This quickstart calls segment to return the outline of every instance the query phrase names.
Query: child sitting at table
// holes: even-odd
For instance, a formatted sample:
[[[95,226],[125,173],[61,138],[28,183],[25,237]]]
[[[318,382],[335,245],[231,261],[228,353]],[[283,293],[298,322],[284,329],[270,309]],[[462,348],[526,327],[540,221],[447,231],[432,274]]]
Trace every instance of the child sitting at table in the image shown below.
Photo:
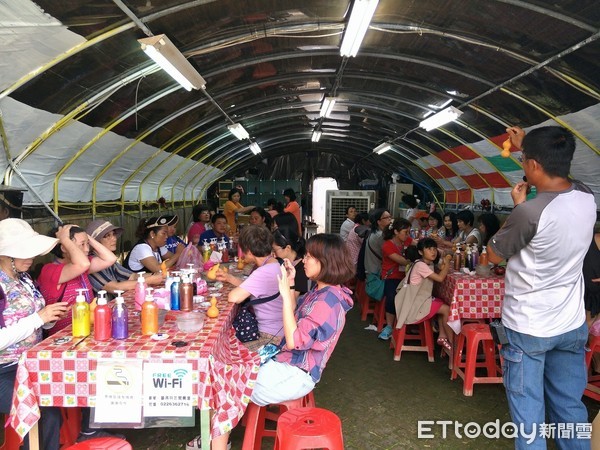
[[[436,242],[429,237],[419,241],[417,248],[410,246],[406,251],[406,257],[413,262],[396,296],[395,300],[397,321],[396,328],[400,328],[406,324],[413,324],[428,320],[437,315],[438,316],[439,332],[437,343],[449,352],[453,349],[450,342],[453,332],[448,323],[450,307],[440,299],[432,296],[433,282],[443,282],[448,272],[451,256],[447,255],[442,261],[439,274],[435,272],[431,266],[437,264],[439,257]]]

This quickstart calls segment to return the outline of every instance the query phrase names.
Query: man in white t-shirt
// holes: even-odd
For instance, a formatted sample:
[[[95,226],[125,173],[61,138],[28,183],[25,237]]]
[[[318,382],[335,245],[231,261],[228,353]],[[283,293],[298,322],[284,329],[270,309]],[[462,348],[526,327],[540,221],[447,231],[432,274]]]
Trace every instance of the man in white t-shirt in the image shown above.
[[[545,127],[534,129],[526,136],[522,129],[514,127],[507,129],[513,146],[522,149],[522,162],[527,181],[518,183],[511,192],[515,207],[503,227],[490,240],[487,248],[490,262],[496,263],[507,258],[506,286],[501,319],[509,342],[500,350],[504,360],[504,381],[512,420],[525,429],[514,442],[517,449],[546,449],[545,435],[554,436],[560,449],[590,449],[590,441],[577,431],[589,427],[587,410],[581,400],[587,381],[584,359],[584,347],[588,337],[583,298],[582,263],[592,237],[597,212],[594,196],[587,186],[568,178],[576,141],[570,132],[560,127]],[[537,197],[527,201],[527,182],[537,188]],[[553,429],[557,433],[543,434],[545,429]],[[561,427],[574,432],[561,433]],[[527,443],[533,436],[534,442]]]
[[[346,219],[342,224],[340,228],[340,236],[345,243],[348,238],[349,232],[353,229],[355,225],[354,220],[357,214],[356,208],[354,206],[350,206],[346,208]]]

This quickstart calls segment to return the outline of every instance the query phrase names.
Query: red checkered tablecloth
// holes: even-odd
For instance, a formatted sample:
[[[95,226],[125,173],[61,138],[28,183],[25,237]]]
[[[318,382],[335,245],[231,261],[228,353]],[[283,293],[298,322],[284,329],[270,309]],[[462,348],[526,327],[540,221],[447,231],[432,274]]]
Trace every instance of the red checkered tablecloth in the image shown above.
[[[503,277],[494,276],[488,277],[474,276],[459,272],[448,273],[443,283],[436,283],[435,295],[446,301],[450,306],[451,310],[448,323],[458,335],[461,329],[461,319],[488,319],[501,317],[501,312],[505,286]]]
[[[57,333],[23,354],[19,362],[10,420],[13,427],[22,438],[33,427],[40,417],[39,406],[95,406],[97,360],[106,358],[125,359],[140,359],[146,362],[181,363],[191,363],[194,371],[193,382],[193,391],[200,409],[212,409],[214,413],[211,425],[212,436],[216,437],[233,428],[242,416],[248,403],[257,375],[260,361],[257,354],[249,352],[235,336],[231,323],[237,307],[227,302],[226,289],[218,299],[219,317],[214,319],[206,318],[203,329],[198,333],[183,333],[178,331],[175,321],[178,311],[169,311],[160,332],[169,334],[168,340],[156,341],[141,334],[139,311],[135,312],[131,301],[132,295],[125,295],[129,310],[129,339],[95,342],[93,335],[85,338],[73,338],[65,344],[56,344],[54,339],[71,335],[70,327]],[[188,346],[177,348],[171,344],[178,340],[189,342]]]

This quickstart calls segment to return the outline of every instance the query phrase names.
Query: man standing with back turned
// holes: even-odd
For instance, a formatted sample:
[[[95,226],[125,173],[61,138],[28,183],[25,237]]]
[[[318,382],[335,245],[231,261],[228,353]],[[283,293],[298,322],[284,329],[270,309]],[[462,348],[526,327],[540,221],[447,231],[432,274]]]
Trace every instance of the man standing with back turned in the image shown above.
[[[554,437],[559,449],[590,449],[588,413],[581,399],[587,380],[584,356],[588,332],[586,324],[583,297],[582,263],[592,237],[596,214],[595,198],[587,186],[568,178],[575,147],[574,136],[564,128],[552,126],[534,129],[527,134],[520,128],[513,127],[506,129],[513,145],[522,150],[522,165],[528,181],[516,184],[511,193],[515,207],[503,227],[490,239],[488,247],[489,259],[493,264],[508,259],[502,317],[508,344],[503,346],[501,352],[504,359],[504,383],[513,422],[524,429],[525,436],[520,433],[515,445],[517,449],[546,449],[545,436]],[[538,196],[526,201],[528,183],[536,187]],[[536,440],[527,444],[532,435]]]

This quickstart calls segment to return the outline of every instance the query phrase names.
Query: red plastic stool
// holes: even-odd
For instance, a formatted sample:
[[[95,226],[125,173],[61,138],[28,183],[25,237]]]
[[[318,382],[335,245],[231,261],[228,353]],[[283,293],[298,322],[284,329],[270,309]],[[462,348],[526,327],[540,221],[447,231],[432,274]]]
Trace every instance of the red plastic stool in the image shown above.
[[[585,358],[586,366],[588,370],[588,382],[584,391],[584,395],[597,401],[600,401],[600,375],[592,375],[591,370],[591,365],[593,356],[595,352],[600,352],[600,336],[590,335],[588,345],[590,350],[586,353]]]
[[[377,331],[380,333],[385,326],[385,300],[377,301],[371,298],[365,291],[365,280],[357,280],[356,285],[355,296],[361,308],[361,320],[366,322],[368,314],[373,314],[373,324],[377,324]]]
[[[60,430],[60,441],[61,449],[65,449],[75,444],[81,430],[81,408],[71,408],[61,407],[62,423]]]
[[[266,420],[277,421],[286,412],[294,409],[315,406],[314,394],[312,392],[301,398],[284,402],[274,405],[262,406],[262,407],[250,402],[244,416],[246,428],[243,441],[242,450],[252,450],[261,448],[263,437],[276,437],[276,429],[270,429],[266,427]],[[267,409],[271,406],[276,406],[279,410],[278,414]]]
[[[431,325],[430,320],[426,320],[416,324],[406,324],[400,328],[394,328],[390,344],[390,348],[394,349],[394,355],[393,359],[396,361],[400,361],[402,351],[416,351],[427,352],[429,362],[434,362],[434,342],[433,331]],[[415,335],[407,334],[407,326],[413,326],[416,325],[419,327],[419,333]],[[403,343],[407,340],[415,340],[419,341],[419,345],[406,345]]]
[[[4,427],[4,439],[2,444],[0,444],[0,450],[18,450],[21,443],[19,436],[13,428],[9,424],[9,426]],[[0,420],[2,425],[4,425],[7,419],[5,415],[0,414]]]
[[[277,433],[274,450],[295,450],[321,448],[331,450],[344,450],[341,422],[338,416],[331,411],[320,408],[297,408],[289,411],[281,415],[278,421]]]
[[[105,438],[97,438],[84,441],[76,444],[67,448],[66,450],[132,450],[132,446],[126,441],[122,439],[111,437]]]
[[[454,351],[454,356],[451,379],[456,379],[457,375],[464,379],[463,392],[465,396],[473,396],[473,387],[475,383],[502,383],[501,369],[496,363],[496,347],[489,329],[489,325],[479,324],[467,324],[462,327],[461,332],[458,338],[458,342]],[[478,347],[481,342],[485,357],[485,362],[477,362]],[[488,376],[475,376],[476,368],[485,367]],[[466,345],[466,354],[464,363],[462,360],[462,355]]]

